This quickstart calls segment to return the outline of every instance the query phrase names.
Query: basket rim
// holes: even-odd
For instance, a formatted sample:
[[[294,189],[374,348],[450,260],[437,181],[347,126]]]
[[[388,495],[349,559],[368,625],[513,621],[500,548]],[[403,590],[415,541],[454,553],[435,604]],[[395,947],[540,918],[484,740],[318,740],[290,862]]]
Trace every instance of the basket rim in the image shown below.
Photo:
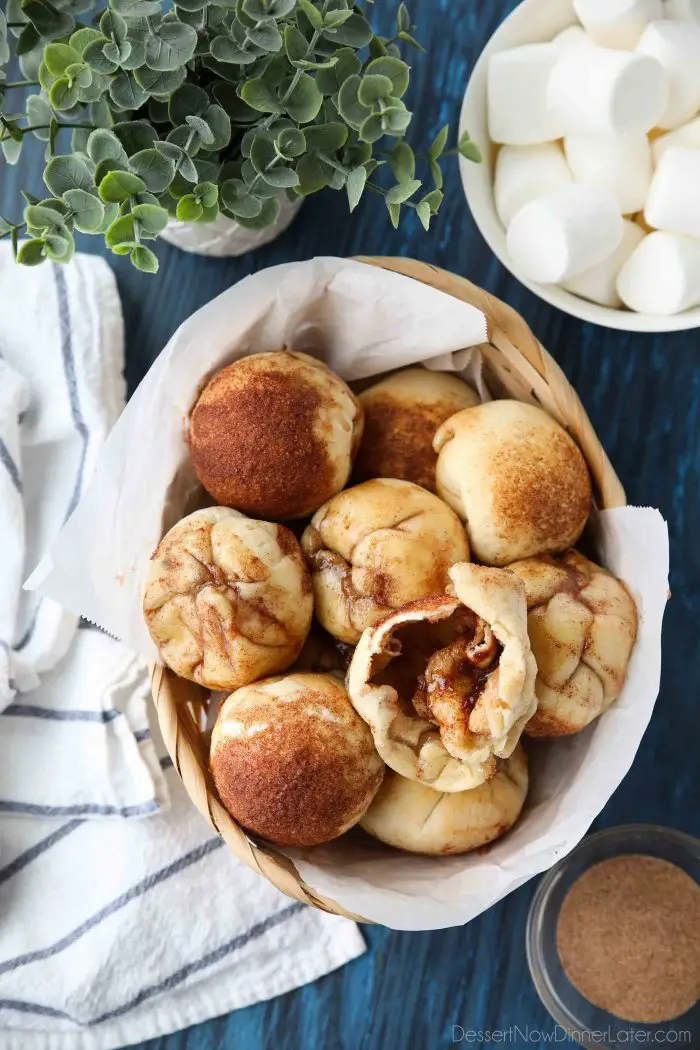
[[[488,363],[512,377],[510,369],[516,367],[528,399],[544,408],[560,422],[576,441],[586,460],[603,508],[626,506],[626,497],[621,484],[576,393],[558,364],[536,338],[526,323],[514,309],[464,278],[434,265],[403,257],[357,256],[355,261],[388,270],[422,282],[482,309],[487,321],[488,341],[480,347]],[[179,677],[163,664],[153,663],[150,668],[150,687],[165,745],[189,798],[237,857],[288,896],[324,911],[364,923],[374,922],[348,911],[337,902],[316,892],[303,880],[293,862],[274,845],[259,843],[236,823],[219,800],[199,738],[199,734],[192,710],[192,694],[198,690],[204,699],[207,691]],[[543,393],[550,405],[542,403]]]

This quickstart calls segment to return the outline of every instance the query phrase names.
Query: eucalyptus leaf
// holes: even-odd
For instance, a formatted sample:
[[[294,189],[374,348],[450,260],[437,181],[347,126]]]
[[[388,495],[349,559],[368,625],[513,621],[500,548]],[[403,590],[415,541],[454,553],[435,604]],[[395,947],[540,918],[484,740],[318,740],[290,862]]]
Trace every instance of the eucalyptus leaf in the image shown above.
[[[408,65],[400,59],[388,56],[378,58],[368,64],[366,72],[367,75],[381,75],[390,79],[392,83],[392,89],[391,93],[394,98],[401,98],[408,88],[410,79],[410,70]]]
[[[421,181],[416,179],[410,179],[392,187],[387,193],[386,198],[387,204],[402,204],[409,200],[422,185]]]
[[[301,195],[306,196],[317,192],[329,185],[334,170],[316,156],[309,153],[300,159],[296,169],[299,182],[298,191]]]
[[[76,82],[71,82],[66,76],[61,76],[54,82],[49,91],[49,101],[54,110],[58,111],[69,110],[75,105],[79,97],[79,88]]]
[[[93,70],[99,73],[110,74],[115,72],[118,68],[118,63],[111,60],[105,53],[104,48],[109,45],[110,41],[105,37],[100,36],[99,38],[92,41],[88,44],[83,53],[83,57]]]
[[[49,72],[58,77],[65,73],[67,67],[75,63],[81,63],[82,57],[81,52],[69,45],[60,43],[50,43],[45,47],[43,57]]]
[[[114,77],[110,84],[109,93],[113,103],[116,108],[123,111],[131,111],[139,109],[147,100],[148,95],[144,88],[129,73],[121,72]]]
[[[332,40],[337,44],[350,46],[356,49],[364,47],[369,43],[373,35],[372,28],[364,17],[358,13],[353,13],[349,19],[341,26],[333,31]]]
[[[92,27],[80,27],[70,36],[69,44],[73,48],[82,56],[84,52],[89,44],[103,38],[102,32]]]
[[[150,37],[146,46],[146,63],[151,69],[161,71],[178,70],[192,58],[197,42],[197,32],[189,26],[179,22],[170,23],[164,22],[161,26],[157,34]]]
[[[406,182],[414,178],[416,167],[416,160],[412,148],[406,143],[400,140],[390,153],[389,162],[393,174],[398,182]]]
[[[176,215],[178,220],[184,222],[190,222],[197,221],[201,216],[203,211],[203,207],[196,199],[194,194],[190,193],[179,199],[177,206]]]
[[[95,184],[99,185],[106,175],[112,171],[124,171],[128,170],[128,162],[124,160],[119,160],[111,158],[107,158],[97,163],[94,175]]]
[[[168,212],[163,208],[157,205],[151,204],[138,204],[132,207],[131,214],[134,219],[138,221],[142,234],[154,237],[161,233],[167,224],[169,219]]]
[[[100,229],[104,218],[105,210],[102,201],[93,194],[81,189],[67,190],[63,198],[71,208],[73,220],[77,229],[85,233],[93,233]]]
[[[240,96],[251,108],[264,113],[284,113],[284,107],[280,104],[279,100],[272,92],[263,78],[259,77],[244,82],[240,90]]]
[[[442,155],[446,147],[449,133],[449,126],[445,126],[440,130],[430,146],[428,153],[429,158],[435,161]]]
[[[135,236],[135,218],[130,214],[115,219],[108,228],[105,235],[105,241],[107,246],[112,249],[119,244],[128,243],[133,243]]]
[[[151,95],[167,98],[182,84],[186,76],[186,68],[182,67],[175,70],[158,71],[145,66],[135,71],[134,76],[137,84],[146,92]]]
[[[75,27],[75,20],[71,14],[61,11],[48,0],[22,0],[22,12],[29,20],[42,39],[50,41],[69,36]]]
[[[157,274],[159,267],[159,263],[157,257],[153,251],[143,245],[138,245],[130,252],[130,261],[135,268],[142,272],[152,274]]]
[[[258,47],[263,49],[268,52],[277,52],[282,46],[282,36],[278,28],[274,19],[264,19],[257,23],[256,27],[247,30],[247,35],[248,40]]]
[[[56,197],[63,197],[66,191],[72,189],[81,189],[89,191],[94,188],[93,177],[85,162],[76,156],[56,156],[49,161],[44,172],[44,181],[51,194]]]
[[[379,74],[373,74],[367,73],[362,78],[358,90],[358,99],[361,104],[370,108],[380,101],[386,100],[391,97],[393,89],[393,82],[389,77]]]
[[[202,182],[197,185],[194,192],[196,199],[205,209],[213,207],[218,202],[218,187],[215,183]]]
[[[46,244],[43,238],[36,238],[28,240],[22,241],[19,246],[17,253],[17,262],[29,266],[34,266],[43,262],[45,255]]]
[[[347,176],[346,185],[346,189],[349,203],[349,207],[351,214],[359,203],[365,187],[367,179],[367,172],[365,166],[359,166],[351,171]]]
[[[237,220],[242,227],[254,230],[266,228],[271,225],[277,220],[280,210],[280,205],[277,197],[269,198],[262,202],[262,206],[258,215],[253,218],[249,218],[242,216],[237,216]]]
[[[227,147],[231,140],[231,120],[224,108],[216,104],[211,104],[207,109],[204,115],[208,126],[212,134],[212,139],[211,143],[202,142],[204,150],[221,150]]]
[[[29,125],[38,128],[32,133],[38,138],[43,141],[49,141],[49,129],[51,120],[53,116],[53,111],[47,98],[42,94],[37,95],[32,95],[27,98],[25,104]]]
[[[429,229],[432,216],[431,210],[429,205],[424,199],[416,205],[416,213],[425,230],[428,231]]]
[[[323,28],[323,16],[321,12],[312,2],[312,0],[298,0],[298,7],[303,12],[312,28],[319,31]]]
[[[262,201],[251,195],[243,180],[231,179],[223,183],[220,190],[221,201],[225,208],[235,217],[252,219],[260,215],[262,208]]]
[[[74,239],[69,230],[64,230],[45,234],[43,238],[46,250],[46,257],[52,261],[64,263],[68,262],[74,253],[75,247]]]
[[[206,121],[198,116],[190,115],[186,117],[186,124],[198,135],[200,140],[203,145],[210,145],[214,143],[215,139],[213,132]]]
[[[142,178],[129,172],[113,170],[102,179],[99,186],[100,199],[106,203],[120,203],[132,196],[143,191],[148,187]]]
[[[204,115],[209,104],[209,95],[204,89],[193,84],[185,83],[173,92],[168,101],[168,117],[173,125],[183,124],[189,115]]]
[[[87,144],[87,150],[88,154],[95,164],[106,159],[127,160],[127,154],[120,140],[115,132],[107,129],[100,128],[91,132]]]
[[[401,208],[401,204],[387,202],[387,207],[392,226],[396,229],[398,228],[400,220]]]
[[[307,138],[304,132],[299,129],[293,128],[285,128],[280,131],[275,140],[275,148],[278,154],[285,160],[292,160],[300,156],[305,152],[307,148],[314,148],[309,146]],[[307,130],[313,131],[316,130],[312,127]]]
[[[151,148],[133,154],[129,159],[129,168],[144,181],[148,190],[154,193],[163,192],[171,182],[175,172],[175,165],[173,161],[163,156],[158,150]]]
[[[45,205],[37,204],[27,206],[24,211],[24,219],[28,226],[38,230],[42,230],[53,227],[63,225],[65,216],[61,213],[53,208]],[[83,191],[72,191],[75,192],[85,192]]]
[[[149,149],[156,145],[158,137],[156,131],[147,121],[139,120],[116,123],[114,127],[114,132],[129,156],[144,149]]]
[[[299,123],[309,123],[317,116],[323,102],[323,97],[316,85],[314,80],[309,74],[303,73],[285,103],[286,111],[293,120]]]

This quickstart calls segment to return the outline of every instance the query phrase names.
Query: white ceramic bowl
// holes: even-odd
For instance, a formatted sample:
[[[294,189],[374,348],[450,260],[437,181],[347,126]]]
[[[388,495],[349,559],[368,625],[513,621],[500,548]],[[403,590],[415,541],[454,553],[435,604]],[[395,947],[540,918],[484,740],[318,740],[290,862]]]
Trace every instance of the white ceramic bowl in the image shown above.
[[[460,158],[461,176],[468,203],[478,228],[493,252],[507,269],[524,285],[545,301],[578,318],[612,328],[631,331],[657,332],[685,330],[700,327],[700,307],[672,316],[662,316],[609,308],[589,302],[557,286],[535,283],[520,272],[509,256],[506,243],[506,233],[496,213],[493,192],[493,170],[495,150],[488,136],[487,107],[487,69],[490,56],[497,52],[520,45],[551,40],[560,31],[577,22],[572,0],[523,0],[498,28],[482,52],[470,78],[462,108],[460,120],[460,133],[467,129],[484,154],[484,164],[477,165]]]

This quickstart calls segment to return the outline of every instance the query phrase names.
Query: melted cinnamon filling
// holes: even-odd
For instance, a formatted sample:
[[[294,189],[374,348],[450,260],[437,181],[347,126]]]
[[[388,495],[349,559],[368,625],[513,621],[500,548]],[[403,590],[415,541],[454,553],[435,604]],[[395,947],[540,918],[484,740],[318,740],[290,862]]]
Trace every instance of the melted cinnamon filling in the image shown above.
[[[448,618],[435,622],[424,621],[407,623],[396,629],[391,636],[392,652],[385,667],[372,675],[372,681],[379,685],[388,685],[396,690],[404,713],[410,716],[416,715],[437,724],[431,710],[431,703],[437,696],[454,698],[467,716],[478,700],[488,678],[498,665],[501,650],[488,625],[470,610],[460,605]]]

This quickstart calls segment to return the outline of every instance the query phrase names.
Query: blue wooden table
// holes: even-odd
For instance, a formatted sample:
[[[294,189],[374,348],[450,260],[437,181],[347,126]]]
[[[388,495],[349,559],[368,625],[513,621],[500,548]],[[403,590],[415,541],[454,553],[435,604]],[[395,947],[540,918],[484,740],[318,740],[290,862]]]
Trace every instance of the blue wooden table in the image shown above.
[[[109,256],[119,282],[126,322],[128,384],[132,391],[173,331],[195,310],[248,273],[276,263],[322,255],[410,255],[463,274],[514,306],[555,356],[578,391],[627,491],[630,503],[660,507],[670,526],[673,599],[665,616],[663,685],[656,712],[633,768],[594,826],[640,821],[660,823],[700,835],[700,777],[697,770],[700,721],[700,332],[664,336],[630,335],[583,324],[540,302],[503,269],[485,246],[467,210],[454,160],[448,168],[444,209],[428,236],[411,216],[398,232],[389,227],[382,202],[369,194],[351,220],[343,195],[328,193],[307,203],[291,229],[273,245],[235,261],[194,258],[164,244],[158,250],[162,270],[155,279],[135,273],[124,260]],[[428,933],[398,933],[375,927],[365,928],[369,953],[341,970],[299,991],[144,1045],[149,1050],[399,1050],[406,1047],[434,1050],[453,1045],[453,1027],[504,1033],[502,1044],[515,1047],[544,1047],[552,1043],[554,1027],[536,995],[527,971],[524,944],[525,917],[535,886],[532,882],[464,928]],[[416,140],[434,133],[448,120],[455,128],[467,77],[488,37],[514,5],[513,0],[412,0],[410,6],[429,54],[416,57],[409,103],[416,113]],[[1,173],[0,213],[18,215],[18,186],[41,194],[37,150],[14,171]],[[375,6],[388,26],[393,1]],[[98,251],[95,239],[82,238],[82,250]]]

